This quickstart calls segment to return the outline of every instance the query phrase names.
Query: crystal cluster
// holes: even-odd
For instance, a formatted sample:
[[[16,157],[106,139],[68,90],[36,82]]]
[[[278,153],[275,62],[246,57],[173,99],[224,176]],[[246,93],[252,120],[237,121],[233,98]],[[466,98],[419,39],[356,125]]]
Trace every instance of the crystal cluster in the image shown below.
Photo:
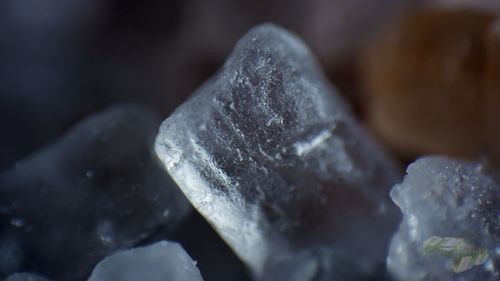
[[[402,184],[400,167],[370,137],[352,115],[349,107],[329,83],[306,45],[293,34],[272,24],[263,24],[252,29],[241,38],[221,69],[160,125],[158,116],[145,108],[132,105],[117,106],[85,119],[58,141],[18,163],[12,170],[0,174],[0,281],[203,281],[197,265],[183,249],[181,243],[199,261],[206,280],[244,280],[243,265],[220,239],[221,236],[246,265],[256,281],[350,281],[395,279],[401,281],[500,281],[500,174],[487,165],[437,156],[421,158],[409,166]],[[417,150],[428,145],[437,151],[456,153],[455,148],[470,149],[465,154],[484,152],[493,157],[498,149],[495,136],[484,133],[496,128],[498,97],[496,93],[499,52],[494,47],[500,43],[494,16],[483,11],[457,11],[450,14],[440,11],[423,18],[444,20],[429,25],[396,39],[430,49],[422,54],[425,60],[412,56],[417,52],[398,43],[385,50],[394,61],[376,55],[376,62],[389,67],[382,72],[374,71],[380,92],[405,99],[401,107],[390,98],[378,101],[406,118],[388,118],[401,126],[396,133],[397,143],[403,148]],[[421,117],[436,126],[430,133],[409,119],[425,105],[431,114]],[[385,79],[394,79],[409,83],[395,83],[409,91],[383,90]],[[446,31],[447,24],[458,29],[432,43],[436,25]],[[372,111],[372,119],[390,127],[383,114]],[[488,64],[476,59],[481,48],[487,49]],[[411,57],[402,69],[399,51]],[[443,107],[451,100],[455,102],[442,118]],[[477,130],[461,140],[464,128]],[[185,218],[192,208],[185,196],[198,211]],[[486,150],[475,150],[478,144],[484,144]],[[417,95],[423,90],[432,99]],[[170,180],[168,173],[174,178],[180,189]],[[436,75],[430,70],[437,66]],[[449,92],[439,90],[443,85]]]
[[[390,158],[369,137],[354,120],[345,104],[326,80],[315,60],[301,40],[281,28],[268,23],[254,28],[240,40],[220,71],[203,85],[163,123],[156,141],[156,151],[168,171],[192,203],[216,229],[258,278],[265,280],[347,280],[370,274],[385,260],[387,243],[396,226],[399,216],[388,196],[388,189],[400,178],[400,171]]]
[[[158,116],[145,108],[129,105],[115,107],[89,117],[69,131],[62,139],[25,160],[18,163],[15,168],[0,176],[0,276],[12,273],[21,269],[36,272],[55,280],[85,280],[97,262],[116,250],[133,246],[159,233],[168,233],[190,209],[188,202],[162,168],[153,150],[153,145],[159,123]]]
[[[179,244],[172,242],[162,241],[155,244],[145,247],[136,248],[116,253],[100,262],[96,267],[88,281],[141,281],[145,280],[150,281],[203,281],[195,263]]]
[[[482,164],[449,159],[435,156],[421,158],[409,166],[403,183],[395,186],[391,192],[391,197],[402,210],[404,217],[398,231],[392,239],[388,261],[388,268],[400,281],[495,281],[500,280],[500,194],[499,175]],[[440,242],[440,252],[424,252],[439,239],[448,239],[447,243]],[[452,255],[447,254],[446,247],[450,248],[453,243],[452,251],[461,246],[461,251]]]

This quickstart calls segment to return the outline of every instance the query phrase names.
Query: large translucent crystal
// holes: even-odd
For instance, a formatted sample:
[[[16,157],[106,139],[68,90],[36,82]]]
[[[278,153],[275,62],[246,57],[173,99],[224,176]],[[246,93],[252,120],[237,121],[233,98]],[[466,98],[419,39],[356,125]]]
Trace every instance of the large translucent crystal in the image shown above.
[[[399,179],[399,170],[353,119],[347,107],[324,77],[314,58],[300,39],[284,30],[271,24],[264,24],[253,29],[241,39],[220,71],[200,88],[162,124],[156,143],[156,151],[167,169],[191,202],[217,230],[236,252],[250,267],[255,275],[272,279],[289,280],[293,277],[308,280],[323,277],[331,280],[335,274],[345,270],[332,265],[343,264],[356,266],[349,272],[363,275],[385,260],[386,248],[389,238],[396,226],[398,217],[390,202],[387,189]]]
[[[449,159],[442,157],[424,157],[410,165],[403,183],[395,186],[391,193],[393,200],[402,210],[404,218],[398,231],[392,239],[388,261],[389,270],[401,281],[414,281],[418,280],[433,281],[500,281],[500,189],[498,173],[493,172],[482,164]]]
[[[85,119],[59,141],[18,164],[16,168],[0,177],[0,263],[0,276],[20,270],[27,270],[41,273],[55,280],[85,280],[97,262],[117,249],[133,246],[155,234],[169,232],[190,209],[188,201],[163,170],[153,150],[153,145],[159,123],[159,117],[145,108],[133,106],[118,106]]]
[[[88,281],[191,281],[201,281],[203,280],[194,262],[179,244],[172,242],[162,241],[155,244],[145,247],[136,248],[116,253],[100,262],[96,267]]]

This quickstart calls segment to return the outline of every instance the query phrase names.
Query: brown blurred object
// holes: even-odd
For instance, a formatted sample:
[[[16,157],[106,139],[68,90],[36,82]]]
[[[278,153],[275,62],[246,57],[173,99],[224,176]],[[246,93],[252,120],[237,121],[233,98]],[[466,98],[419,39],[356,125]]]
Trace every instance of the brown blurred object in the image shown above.
[[[488,11],[463,8],[448,9],[442,8],[433,8],[418,11],[404,18],[376,40],[368,49],[364,62],[364,78],[366,83],[368,96],[368,119],[377,134],[391,147],[403,156],[408,157],[431,153],[441,153],[461,157],[472,157],[485,156],[496,160],[500,159],[500,85],[500,23],[496,15]]]
[[[488,55],[487,60],[488,60],[485,79],[486,83],[486,97],[485,120],[486,128],[483,132],[482,136],[485,141],[485,148],[491,148],[496,158],[495,159],[500,162],[500,135],[500,18],[498,15],[494,22],[488,27],[487,42],[487,49],[486,51]]]

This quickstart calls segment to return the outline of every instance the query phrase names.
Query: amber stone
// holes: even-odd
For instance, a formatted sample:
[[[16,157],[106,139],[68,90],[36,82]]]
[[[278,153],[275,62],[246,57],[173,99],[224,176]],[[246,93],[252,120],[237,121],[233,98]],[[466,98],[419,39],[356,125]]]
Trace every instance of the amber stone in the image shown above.
[[[367,96],[369,121],[378,135],[395,150],[406,156],[413,156],[426,153],[442,153],[455,156],[470,157],[484,156],[500,160],[500,23],[495,14],[485,11],[462,8],[458,9],[428,8],[413,13],[403,18],[375,40],[367,49],[363,64]]]

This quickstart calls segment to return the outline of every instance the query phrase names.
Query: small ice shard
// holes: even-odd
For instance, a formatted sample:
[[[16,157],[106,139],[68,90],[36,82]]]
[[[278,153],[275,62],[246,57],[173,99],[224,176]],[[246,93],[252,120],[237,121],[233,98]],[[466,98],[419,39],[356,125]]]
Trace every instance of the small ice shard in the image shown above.
[[[309,280],[332,279],[340,270],[331,265],[348,264],[355,266],[351,271],[362,275],[371,273],[378,264],[384,263],[387,243],[396,227],[399,216],[388,195],[389,189],[400,177],[400,171],[390,158],[372,141],[351,116],[348,108],[325,78],[310,52],[300,39],[285,30],[270,24],[264,24],[253,29],[241,39],[220,71],[200,88],[163,123],[156,141],[156,152],[171,175],[192,203],[216,229],[258,278],[280,276],[281,280],[292,280],[292,275],[301,274]],[[296,264],[293,273],[289,269],[292,264]],[[366,233],[370,233],[370,239],[366,239]]]
[[[45,278],[31,273],[15,273],[7,278],[5,281],[47,281],[49,280]]]
[[[191,258],[178,243],[163,241],[146,247],[136,248],[116,253],[100,262],[96,267],[88,281],[141,281],[145,280],[150,281],[202,281],[201,275],[194,262]]]
[[[395,186],[391,192],[391,197],[402,210],[404,217],[398,231],[392,239],[388,261],[388,268],[395,277],[403,281],[472,281],[476,280],[487,281],[500,281],[500,243],[500,195],[499,174],[480,164],[435,156],[421,158],[409,166],[403,183]]]
[[[154,235],[169,233],[190,209],[189,203],[181,192],[166,174],[153,150],[154,139],[160,122],[158,116],[145,108],[129,105],[115,107],[86,119],[69,131],[61,140],[18,164],[14,170],[0,176],[0,249],[8,249],[8,253],[0,253],[0,263],[5,259],[6,264],[0,264],[0,277],[20,270],[38,272],[52,279],[60,281],[86,280],[95,264],[103,258],[118,249],[134,246]],[[18,260],[8,260],[12,256]],[[9,244],[3,243],[4,238]]]

